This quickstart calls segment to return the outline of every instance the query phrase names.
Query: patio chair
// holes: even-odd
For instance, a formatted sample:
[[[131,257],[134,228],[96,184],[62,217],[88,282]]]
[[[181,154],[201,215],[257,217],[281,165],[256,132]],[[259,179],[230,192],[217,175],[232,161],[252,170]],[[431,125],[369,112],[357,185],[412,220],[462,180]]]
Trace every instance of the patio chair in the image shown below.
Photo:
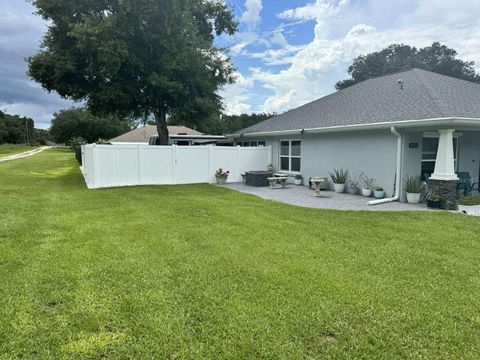
[[[458,172],[456,173],[459,179],[458,185],[457,186],[457,190],[463,191],[464,195],[466,195],[470,194],[477,184],[476,183],[472,183],[472,180],[469,172]]]

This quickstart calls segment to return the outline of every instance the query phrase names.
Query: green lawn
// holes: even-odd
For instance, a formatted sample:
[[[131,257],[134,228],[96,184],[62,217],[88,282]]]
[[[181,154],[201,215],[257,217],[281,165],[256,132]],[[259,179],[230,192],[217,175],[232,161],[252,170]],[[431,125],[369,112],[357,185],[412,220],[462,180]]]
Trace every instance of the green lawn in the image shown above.
[[[273,202],[209,185],[138,187],[98,190],[86,190],[72,152],[48,150],[38,155],[0,164],[0,359],[165,359],[261,359],[314,359],[477,359],[480,351],[480,220],[476,218],[442,212],[394,213],[345,212],[300,208]]]
[[[0,157],[6,156],[27,151],[33,150],[39,146],[31,146],[24,144],[0,144]]]

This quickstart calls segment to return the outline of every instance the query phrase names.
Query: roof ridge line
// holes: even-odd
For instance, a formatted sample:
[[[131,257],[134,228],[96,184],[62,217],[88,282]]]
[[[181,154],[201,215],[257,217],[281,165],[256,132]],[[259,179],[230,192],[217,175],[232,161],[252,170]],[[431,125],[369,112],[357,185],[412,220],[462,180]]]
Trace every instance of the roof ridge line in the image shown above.
[[[433,104],[440,112],[444,117],[445,115],[445,109],[442,104],[438,97],[433,94],[434,90],[434,88],[424,81],[424,80],[420,74],[416,71],[414,71],[415,75],[425,90],[428,97],[432,100]],[[418,68],[413,68],[416,69],[423,70],[423,71],[431,73],[438,75],[438,73],[433,72],[426,70]]]

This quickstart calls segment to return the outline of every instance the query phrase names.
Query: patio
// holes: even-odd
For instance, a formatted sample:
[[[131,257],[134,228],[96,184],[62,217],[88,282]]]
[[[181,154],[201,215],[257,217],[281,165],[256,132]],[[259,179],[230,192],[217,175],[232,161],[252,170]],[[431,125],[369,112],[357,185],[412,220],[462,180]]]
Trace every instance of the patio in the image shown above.
[[[234,190],[258,196],[264,199],[277,201],[289,204],[303,207],[340,210],[389,211],[424,211],[429,210],[425,204],[412,204],[397,202],[388,203],[371,206],[366,203],[373,199],[357,195],[343,194],[339,194],[332,191],[322,191],[321,197],[316,197],[314,191],[305,186],[297,186],[290,184],[285,188],[256,187],[248,186],[243,183],[227,183],[224,187]]]

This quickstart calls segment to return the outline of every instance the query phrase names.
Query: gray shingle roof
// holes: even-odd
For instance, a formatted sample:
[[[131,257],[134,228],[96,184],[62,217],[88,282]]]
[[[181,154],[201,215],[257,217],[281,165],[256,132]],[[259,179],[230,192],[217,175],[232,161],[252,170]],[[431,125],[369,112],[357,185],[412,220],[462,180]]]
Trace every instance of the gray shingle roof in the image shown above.
[[[337,126],[369,124],[377,123],[452,117],[480,118],[480,85],[467,81],[416,68],[410,70],[367,80],[271,118],[242,130],[237,133],[250,133],[307,129]],[[403,80],[403,91],[398,83],[399,78]]]
[[[109,140],[111,142],[141,142],[148,143],[151,136],[159,135],[158,134],[156,125],[145,125],[147,126],[137,128],[114,138]],[[203,133],[197,131],[187,127],[183,126],[168,126],[169,136],[180,135],[178,134],[193,135],[203,135]]]

